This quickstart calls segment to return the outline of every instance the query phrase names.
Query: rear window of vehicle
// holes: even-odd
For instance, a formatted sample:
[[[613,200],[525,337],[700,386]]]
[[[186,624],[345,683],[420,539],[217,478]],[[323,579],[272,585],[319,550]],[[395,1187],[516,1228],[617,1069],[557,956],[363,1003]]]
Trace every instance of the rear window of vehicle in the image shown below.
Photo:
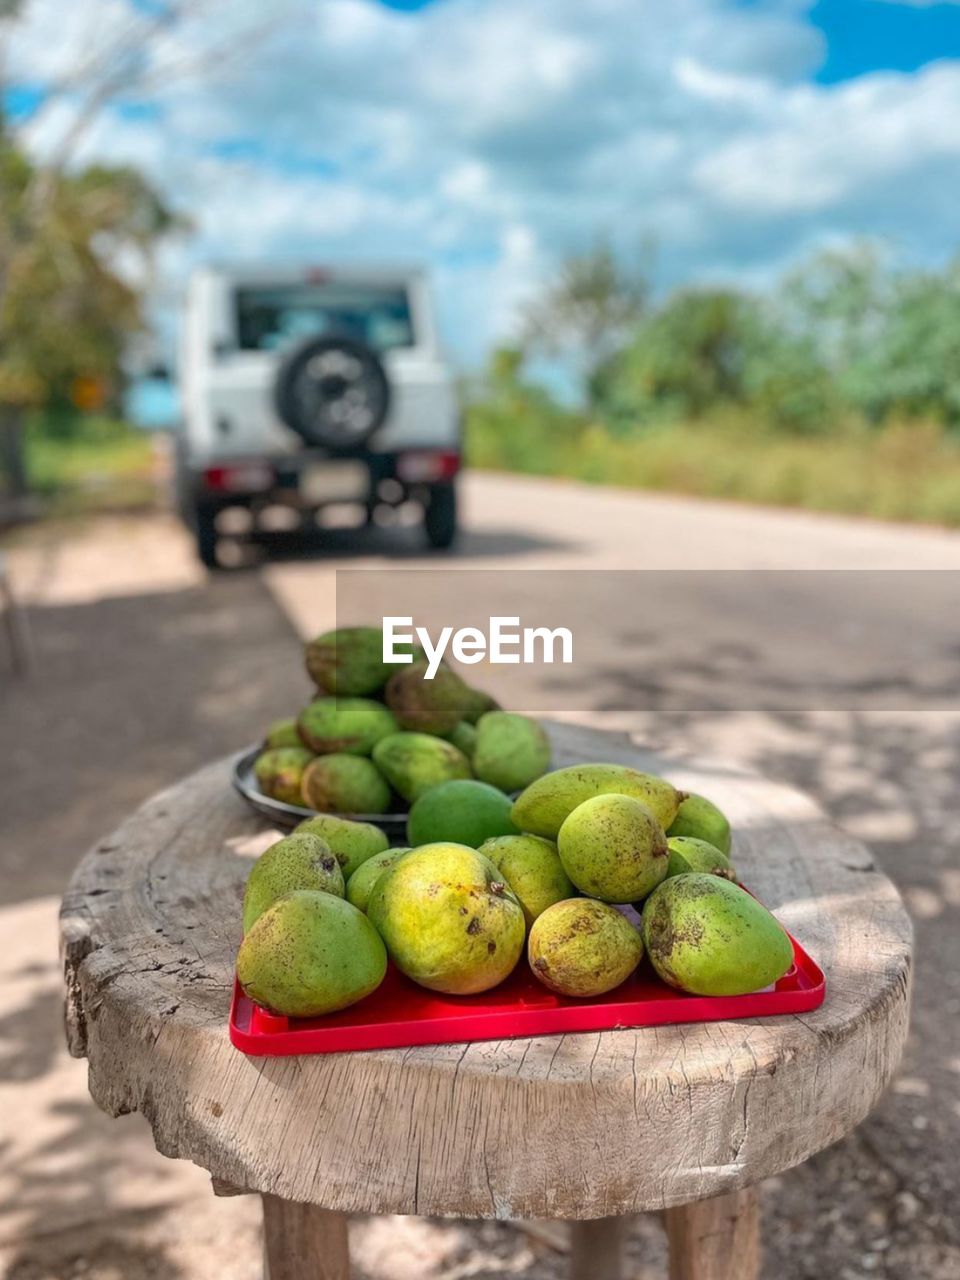
[[[238,344],[241,350],[260,351],[278,350],[304,338],[335,331],[363,341],[379,352],[414,345],[413,325],[408,295],[405,288],[328,282],[321,284],[302,284],[272,287],[241,287],[236,292],[236,311]]]

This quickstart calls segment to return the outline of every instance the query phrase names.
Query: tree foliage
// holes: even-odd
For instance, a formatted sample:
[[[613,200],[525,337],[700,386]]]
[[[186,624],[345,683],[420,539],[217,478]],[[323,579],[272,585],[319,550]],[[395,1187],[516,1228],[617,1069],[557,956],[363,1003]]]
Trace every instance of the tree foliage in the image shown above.
[[[848,251],[819,254],[789,274],[776,289],[762,295],[733,289],[684,288],[651,307],[623,342],[600,363],[593,376],[593,406],[599,418],[621,433],[654,422],[693,420],[733,406],[764,428],[810,433],[831,431],[847,416],[876,424],[899,418],[925,418],[960,428],[960,260],[939,272],[889,266],[875,249],[857,245]]]
[[[37,100],[27,126],[42,120],[45,143],[42,163],[34,162],[22,136],[24,121],[5,121],[0,106],[0,471],[17,494],[24,489],[23,418],[26,407],[63,398],[73,381],[115,383],[125,343],[141,324],[140,294],[147,276],[145,265],[157,240],[178,225],[165,205],[139,173],[130,168],[80,167],[76,158],[87,131],[113,104],[144,99],[175,82],[199,78],[256,48],[283,10],[291,10],[298,0],[275,0],[268,8],[216,6],[215,0],[164,0],[118,6],[110,16],[90,11],[87,38],[77,39],[61,70],[33,88]],[[31,0],[0,0],[0,104],[6,87],[3,40],[28,8]]]
[[[146,182],[132,170],[97,167],[55,176],[41,217],[29,208],[35,169],[9,144],[0,151],[5,198],[0,209],[3,287],[0,296],[0,404],[20,408],[66,397],[75,378],[115,380],[125,346],[142,321],[139,289],[117,266],[118,261],[147,260],[158,238],[172,228],[175,220]]]
[[[627,268],[618,257],[609,241],[601,238],[586,252],[572,254],[560,263],[556,277],[527,309],[524,319],[523,339],[531,348],[569,360],[579,372],[586,400],[594,400],[593,381],[597,373],[644,315],[649,291],[645,272]]]
[[[125,27],[115,38],[105,31],[99,55],[60,84],[46,85],[41,109],[48,109],[63,97],[82,100],[59,144],[42,162],[32,159],[12,125],[0,115],[0,471],[5,473],[7,490],[20,497],[27,487],[23,448],[25,412],[31,407],[66,402],[78,384],[116,389],[124,348],[142,323],[141,294],[156,241],[180,224],[146,180],[130,167],[76,166],[73,151],[98,108],[129,87],[137,72],[124,52],[131,36]],[[0,0],[0,37],[17,19],[23,6],[15,0]]]
[[[791,331],[780,321],[768,301],[730,290],[683,290],[667,300],[637,331],[630,342],[598,375],[598,402],[605,414],[622,429],[638,422],[700,418],[720,407],[753,407],[773,425],[808,430],[823,426],[834,404],[829,379],[808,336]]]
[[[492,351],[485,374],[476,384],[466,389],[469,412],[471,457],[481,465],[504,466],[513,470],[535,472],[542,471],[543,459],[558,448],[577,439],[584,425],[580,415],[560,406],[546,388],[531,381],[526,374],[524,350],[516,346],[504,346]]]
[[[875,424],[891,418],[927,417],[952,426],[960,425],[960,259],[940,271],[890,268],[873,248],[859,247],[845,253],[833,252],[821,255],[787,278],[781,290],[782,307],[791,325],[809,335],[824,368],[830,371],[843,405]]]

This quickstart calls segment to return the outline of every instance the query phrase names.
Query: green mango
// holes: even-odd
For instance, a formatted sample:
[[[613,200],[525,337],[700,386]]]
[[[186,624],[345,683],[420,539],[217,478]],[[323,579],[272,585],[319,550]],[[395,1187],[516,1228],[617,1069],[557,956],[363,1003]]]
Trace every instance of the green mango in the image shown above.
[[[307,889],[320,891],[343,897],[345,892],[344,879],[340,866],[328,843],[318,835],[303,832],[283,838],[272,845],[254,862],[246,883],[243,906],[243,928],[246,933],[256,920],[280,897],[294,890]]]
[[[479,778],[507,792],[513,792],[525,787],[546,772],[551,762],[551,747],[545,731],[536,720],[522,715],[500,711],[491,711],[481,716],[476,727],[476,742],[472,758],[474,771]]]
[[[407,824],[407,837],[411,847],[445,841],[477,847],[490,837],[517,832],[510,818],[511,799],[492,785],[470,779],[457,779],[440,783],[420,795],[411,807]]]
[[[551,905],[536,920],[531,928],[528,944],[528,959],[533,973],[545,986],[565,996],[594,997],[612,990],[626,980],[639,964],[643,954],[643,944],[638,930],[614,907],[588,898],[573,898]]]
[[[445,781],[472,776],[469,760],[459,750],[446,740],[421,733],[399,732],[384,738],[374,747],[373,760],[389,783],[405,800],[412,803],[431,787]]]
[[[319,814],[300,823],[294,833],[307,832],[318,835],[325,839],[340,864],[345,880],[349,879],[366,860],[389,847],[389,839],[383,830],[372,824],[330,814]]]
[[[275,748],[290,747],[301,748],[305,745],[300,737],[295,718],[286,718],[273,721],[268,729],[263,742],[264,750]]]
[[[304,772],[301,784],[302,802],[309,808],[322,812],[333,812],[351,814],[382,814],[389,810],[391,798],[390,789],[372,761],[362,757],[336,753],[315,758]]]
[[[477,732],[475,726],[467,720],[463,720],[445,737],[455,746],[471,761],[476,742]]]
[[[555,903],[576,896],[576,889],[564,870],[559,858],[556,844],[541,837],[523,834],[508,834],[489,839],[479,847],[479,851],[495,865],[519,901],[528,926],[544,911]]]
[[[727,818],[717,806],[701,795],[690,793],[680,803],[676,817],[666,830],[669,836],[693,837],[707,842],[728,856],[731,848],[731,827]]]
[[[701,872],[716,875],[732,881],[736,881],[736,873],[728,857],[714,846],[706,841],[693,837],[669,837],[668,841],[669,855],[667,877],[694,872]]]
[[[298,806],[302,805],[301,784],[303,773],[314,757],[312,752],[302,746],[273,748],[262,752],[255,760],[253,770],[260,791],[266,796],[285,803]]]
[[[410,850],[406,847],[397,847],[385,850],[366,860],[352,875],[346,885],[346,899],[366,913],[370,895],[380,876]]]
[[[572,881],[585,895],[614,903],[631,903],[643,898],[663,880],[667,873],[669,853],[663,829],[645,804],[634,797],[618,794],[605,794],[592,797],[575,808],[564,821],[557,838],[560,861]]]
[[[275,1013],[292,1017],[314,1017],[344,1009],[364,998],[379,986],[386,972],[387,958],[384,944],[364,914],[342,898],[318,891],[298,890],[279,899],[257,919],[241,943],[237,959],[237,977],[244,992],[251,1000]]]
[[[391,712],[380,703],[368,699],[349,697],[317,698],[303,709],[298,719],[298,729],[303,740],[317,754],[347,754],[367,756],[381,739],[397,732],[397,724]]]
[[[707,996],[731,996],[751,993],[772,985],[787,973],[794,962],[791,940],[774,916],[742,887],[711,874],[691,873],[670,877],[649,896],[643,908],[642,920],[644,944],[657,974],[671,986],[692,994]]]
[[[463,720],[471,724],[476,724],[484,714],[501,709],[498,703],[491,695],[467,685],[467,698],[463,712]]]
[[[548,773],[531,783],[514,802],[513,820],[521,830],[555,839],[564,820],[583,801],[601,794],[618,794],[632,796],[647,805],[661,826],[665,828],[673,822],[683,795],[666,780],[617,764],[592,763],[571,766]]]
[[[378,879],[368,902],[368,915],[385,941],[391,959],[404,974],[427,989],[463,996],[488,990],[503,981],[514,968],[523,950],[525,926],[522,908],[493,865],[473,849],[455,843],[435,843],[410,851]]]
[[[361,626],[340,629],[323,633],[307,644],[305,654],[307,671],[316,686],[324,693],[353,696],[371,694],[381,690],[391,670],[382,660],[383,636],[381,629]]]
[[[441,735],[451,733],[462,720],[467,701],[467,687],[459,676],[447,667],[441,666],[430,680],[426,678],[427,662],[419,662],[399,669],[391,676],[386,686],[384,695],[386,703],[401,728],[409,731]]]

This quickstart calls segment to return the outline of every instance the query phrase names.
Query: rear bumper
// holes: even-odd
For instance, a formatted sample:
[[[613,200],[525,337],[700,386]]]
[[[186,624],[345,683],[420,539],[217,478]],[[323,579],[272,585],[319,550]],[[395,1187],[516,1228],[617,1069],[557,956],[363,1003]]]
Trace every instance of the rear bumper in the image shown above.
[[[371,507],[381,504],[398,505],[438,485],[452,483],[463,465],[459,449],[411,448],[392,452],[370,452],[332,458],[316,450],[272,457],[241,457],[219,460],[201,468],[188,467],[184,478],[194,505],[209,511],[238,506],[254,507],[278,504],[316,511],[324,506],[354,502]],[[345,490],[339,479],[350,477]]]

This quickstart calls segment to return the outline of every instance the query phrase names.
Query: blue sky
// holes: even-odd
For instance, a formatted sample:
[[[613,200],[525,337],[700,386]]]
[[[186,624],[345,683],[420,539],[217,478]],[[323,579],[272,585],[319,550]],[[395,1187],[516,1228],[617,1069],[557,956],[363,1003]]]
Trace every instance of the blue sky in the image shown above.
[[[928,63],[944,58],[960,59],[960,5],[952,3],[915,4],[891,3],[884,0],[819,0],[810,11],[810,23],[822,32],[826,40],[826,57],[815,78],[822,84],[835,83],[882,69],[913,73]]]
[[[895,3],[890,0],[818,0],[809,10],[809,22],[826,37],[825,59],[814,77],[820,83],[835,83],[880,69],[912,72],[931,61],[943,58],[960,58],[960,6],[954,3]],[[380,0],[387,8],[413,13],[440,0]],[[742,7],[764,8],[757,0],[742,0]]]
[[[232,0],[230,6],[191,4],[185,22],[133,46],[149,80],[110,104],[84,133],[77,163],[96,159],[139,164],[194,221],[195,234],[164,253],[158,287],[168,309],[192,264],[210,257],[416,260],[432,268],[445,336],[463,364],[477,364],[491,343],[511,334],[518,314],[563,254],[608,234],[627,259],[656,244],[656,284],[662,291],[698,279],[762,286],[816,249],[873,237],[906,261],[941,264],[958,249],[955,201],[960,175],[960,4],[861,0],[670,0],[407,0],[274,0],[268,24],[260,0]],[[75,96],[48,97],[47,89],[134,20],[148,22],[158,0],[91,0],[65,8],[60,0],[29,0],[8,54],[6,108],[38,155],[56,148],[80,106]],[[237,38],[230,58],[219,56],[220,41]]]

